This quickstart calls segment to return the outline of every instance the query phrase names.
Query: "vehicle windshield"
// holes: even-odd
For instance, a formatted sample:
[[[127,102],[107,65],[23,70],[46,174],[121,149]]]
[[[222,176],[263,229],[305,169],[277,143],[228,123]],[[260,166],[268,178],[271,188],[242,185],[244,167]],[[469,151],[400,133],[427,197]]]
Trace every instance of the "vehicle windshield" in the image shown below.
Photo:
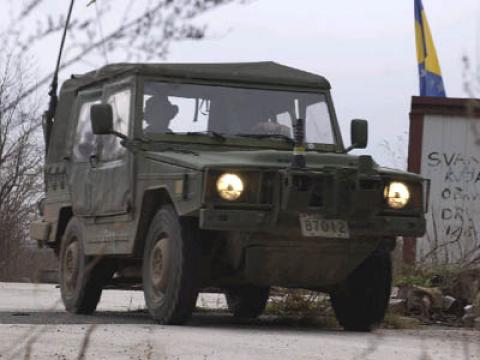
[[[184,84],[176,84],[157,82],[145,82],[143,103],[144,109],[143,131],[146,137],[156,134],[175,133],[179,134],[192,133],[209,135],[219,137],[236,137],[271,138],[280,141],[293,139],[293,122],[299,117],[306,120],[306,144],[335,144],[335,140],[326,96],[320,93],[268,90]]]

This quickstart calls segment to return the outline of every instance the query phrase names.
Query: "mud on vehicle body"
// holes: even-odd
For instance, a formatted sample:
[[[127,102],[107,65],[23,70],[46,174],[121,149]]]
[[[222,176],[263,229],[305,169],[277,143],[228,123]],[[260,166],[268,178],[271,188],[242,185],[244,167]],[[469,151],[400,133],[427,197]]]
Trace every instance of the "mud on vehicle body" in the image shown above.
[[[141,284],[152,316],[161,323],[182,323],[191,315],[199,291],[215,288],[226,292],[230,308],[236,316],[255,317],[263,311],[270,286],[314,289],[330,293],[339,322],[348,329],[367,329],[381,321],[386,310],[391,281],[390,256],[397,236],[421,236],[425,230],[426,193],[424,180],[417,175],[379,167],[368,155],[356,156],[346,154],[353,148],[365,148],[367,139],[367,123],[361,119],[352,121],[352,146],[346,149],[343,144],[330,93],[330,85],[325,78],[274,63],[233,64],[116,64],[66,81],[62,88],[52,128],[47,134],[48,146],[45,170],[46,198],[42,203],[42,220],[32,224],[32,237],[55,250],[61,261],[61,290],[68,310],[75,312],[93,312],[100,297],[101,288]]]

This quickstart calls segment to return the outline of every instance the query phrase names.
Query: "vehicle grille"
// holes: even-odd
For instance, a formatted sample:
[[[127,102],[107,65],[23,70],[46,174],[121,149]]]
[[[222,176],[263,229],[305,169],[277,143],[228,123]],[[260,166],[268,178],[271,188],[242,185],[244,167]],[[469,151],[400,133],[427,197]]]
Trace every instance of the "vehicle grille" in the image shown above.
[[[380,179],[364,178],[358,178],[357,169],[337,169],[321,174],[293,174],[292,181],[288,202],[288,208],[309,208],[322,209],[322,212],[333,215],[338,214],[348,215],[360,212],[373,211],[379,207],[375,206],[382,200],[382,182]]]
[[[307,198],[308,202],[308,206],[313,207],[324,207],[325,189],[325,176],[315,176],[305,175],[301,175],[293,175],[292,180],[292,190],[298,197],[297,199],[303,198]]]

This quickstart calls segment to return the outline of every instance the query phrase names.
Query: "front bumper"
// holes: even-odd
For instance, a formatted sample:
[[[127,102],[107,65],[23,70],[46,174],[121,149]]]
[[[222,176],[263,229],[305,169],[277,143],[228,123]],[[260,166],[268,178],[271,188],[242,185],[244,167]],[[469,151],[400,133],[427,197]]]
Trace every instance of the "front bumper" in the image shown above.
[[[290,212],[286,213],[281,213],[275,216],[272,212],[261,210],[241,210],[219,209],[200,209],[199,225],[201,229],[212,230],[231,231],[262,232],[284,236],[301,236],[301,231],[299,218],[299,214]],[[365,218],[357,218],[345,219],[348,224],[351,237],[366,236],[412,236],[416,237],[424,235],[426,228],[424,217],[390,216],[372,216]]]
[[[322,219],[347,221],[350,237],[367,236],[391,237],[400,236],[422,236],[426,229],[424,213],[426,207],[424,203],[428,192],[423,181],[411,174],[379,174],[373,167],[373,160],[367,156],[359,157],[358,167],[326,167],[321,170],[297,169],[287,169],[274,172],[263,172],[242,170],[238,172],[247,184],[254,184],[239,202],[225,202],[215,196],[215,180],[222,171],[208,173],[203,206],[200,212],[200,228],[214,230],[253,232],[262,232],[284,236],[301,236],[300,214],[320,215]],[[405,208],[395,210],[388,207],[385,200],[384,192],[386,185],[393,181],[401,181],[407,184],[411,192],[411,199]]]

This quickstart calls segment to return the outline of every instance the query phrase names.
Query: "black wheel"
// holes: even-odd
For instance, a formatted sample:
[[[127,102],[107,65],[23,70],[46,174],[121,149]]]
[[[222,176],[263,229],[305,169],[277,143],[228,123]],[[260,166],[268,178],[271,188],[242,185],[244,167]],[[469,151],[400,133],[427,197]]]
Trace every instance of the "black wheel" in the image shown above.
[[[389,253],[375,253],[369,257],[341,284],[331,294],[331,301],[338,321],[345,330],[356,331],[369,331],[375,326],[382,322],[388,307],[391,289],[392,276],[391,263],[391,258]]]
[[[247,285],[228,289],[225,294],[229,311],[233,313],[236,318],[255,318],[262,314],[268,301],[269,293],[269,287],[259,287]]]
[[[90,314],[94,312],[100,299],[103,287],[112,277],[115,270],[113,265],[106,259],[99,257],[86,257],[84,251],[84,228],[80,221],[75,217],[70,220],[67,226],[62,242],[60,254],[60,289],[63,302],[67,311],[79,314]]]
[[[143,263],[143,285],[145,300],[149,311],[154,320],[162,324],[181,324],[190,318],[195,307],[198,291],[199,247],[198,241],[195,237],[194,224],[188,223],[182,224],[174,209],[170,206],[165,206],[158,210],[151,222],[145,245]]]

